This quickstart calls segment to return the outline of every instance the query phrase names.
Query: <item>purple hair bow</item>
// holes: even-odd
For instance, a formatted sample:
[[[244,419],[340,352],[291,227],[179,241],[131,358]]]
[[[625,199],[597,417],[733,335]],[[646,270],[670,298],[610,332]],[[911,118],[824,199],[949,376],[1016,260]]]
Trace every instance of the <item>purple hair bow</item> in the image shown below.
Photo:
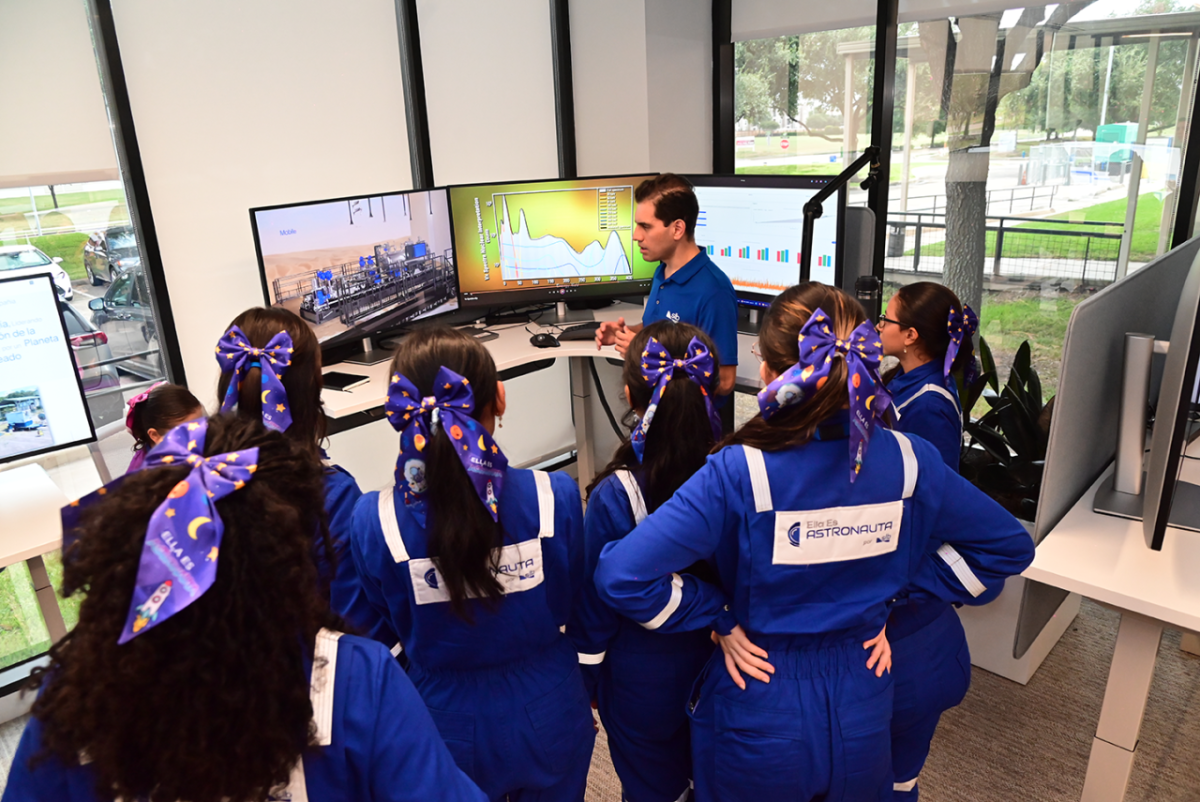
[[[631,434],[631,445],[640,464],[643,460],[647,434],[665,388],[677,371],[683,371],[684,375],[698,385],[703,395],[713,435],[714,441],[720,440],[722,428],[708,391],[715,368],[715,361],[709,349],[694,336],[689,343],[686,358],[676,359],[652,336],[642,354],[641,372],[644,379],[655,387],[648,406],[638,425]]]
[[[840,355],[847,363],[851,424],[850,431],[851,483],[857,478],[876,418],[880,418],[892,400],[877,375],[883,348],[876,331],[868,322],[861,323],[845,340],[832,334],[832,319],[818,307],[800,330],[798,338],[799,361],[759,392],[758,399],[763,418],[768,420],[783,408],[804,402],[825,384],[831,372],[833,359]]]
[[[424,450],[433,433],[444,428],[478,496],[494,519],[498,521],[498,505],[508,464],[506,458],[485,428],[470,415],[475,409],[474,394],[467,379],[443,366],[439,370],[434,383],[433,395],[424,397],[411,381],[399,374],[393,374],[385,407],[389,422],[401,435],[401,449],[396,468],[396,484],[402,491],[405,502],[423,525],[425,516],[424,499],[427,487]]]
[[[949,377],[954,362],[965,340],[972,339],[978,328],[979,320],[977,315],[969,306],[964,305],[961,313],[952,307],[948,317],[947,324],[950,340],[946,351],[943,369],[943,376]],[[978,371],[975,358],[973,356],[964,367],[964,386],[968,387],[977,379]]]
[[[216,358],[223,372],[233,371],[233,375],[221,404],[220,413],[226,413],[236,406],[241,382],[252,367],[260,367],[262,382],[262,417],[264,425],[276,431],[286,431],[292,422],[288,406],[288,398],[281,381],[285,371],[290,364],[294,346],[292,339],[286,331],[281,331],[271,338],[265,347],[250,346],[249,339],[236,324],[226,332],[216,346]]]
[[[127,619],[118,642],[122,644],[156,626],[188,606],[207,591],[215,583],[218,553],[223,534],[223,523],[215,507],[216,502],[245,486],[252,479],[257,467],[258,447],[207,457],[203,456],[208,421],[202,420],[183,424],[171,430],[147,457],[147,466],[186,464],[193,466],[188,475],[175,486],[152,514],[148,525]]]

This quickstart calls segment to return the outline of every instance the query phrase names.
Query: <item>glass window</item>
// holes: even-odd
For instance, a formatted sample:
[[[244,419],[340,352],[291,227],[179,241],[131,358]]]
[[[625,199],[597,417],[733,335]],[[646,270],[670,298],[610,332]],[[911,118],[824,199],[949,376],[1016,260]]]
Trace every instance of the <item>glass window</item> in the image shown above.
[[[885,301],[901,285],[919,280],[943,282],[981,314],[981,331],[993,351],[1002,383],[1022,342],[1029,341],[1046,399],[1056,394],[1062,342],[1070,312],[1079,301],[1169,249],[1186,134],[1195,86],[1200,12],[1175,0],[1099,0],[1093,3],[1018,7],[984,15],[901,23],[898,35],[885,275]],[[737,171],[795,174],[837,174],[868,140],[874,44],[873,26],[743,42],[736,45]],[[850,184],[850,204],[865,204],[867,193]]]

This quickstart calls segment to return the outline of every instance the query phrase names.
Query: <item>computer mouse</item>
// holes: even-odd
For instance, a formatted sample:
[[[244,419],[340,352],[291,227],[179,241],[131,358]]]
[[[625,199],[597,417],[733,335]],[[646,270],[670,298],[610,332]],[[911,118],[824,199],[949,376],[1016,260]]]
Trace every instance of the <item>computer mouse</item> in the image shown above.
[[[546,333],[541,333],[531,336],[530,341],[534,347],[541,348],[560,347],[560,343],[553,335]]]

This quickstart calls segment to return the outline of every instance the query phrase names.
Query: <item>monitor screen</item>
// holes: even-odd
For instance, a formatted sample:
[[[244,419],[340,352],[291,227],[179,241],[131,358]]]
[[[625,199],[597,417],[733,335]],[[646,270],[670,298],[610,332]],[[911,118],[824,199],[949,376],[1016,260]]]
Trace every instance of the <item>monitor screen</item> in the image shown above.
[[[45,274],[0,279],[0,463],[14,460],[94,440],[94,431],[87,410],[81,378],[75,364],[67,331],[52,278]]]
[[[449,194],[455,233],[455,260],[457,264],[463,306],[504,305],[542,301],[564,301],[589,297],[634,295],[647,292],[657,265],[646,262],[632,240],[635,189],[652,175],[644,175],[450,187]]]
[[[752,305],[766,305],[783,290],[799,282],[803,216],[803,206],[833,177],[815,176],[687,176],[695,188],[700,208],[695,241],[730,278],[741,302]],[[841,245],[845,194],[844,189],[823,204],[823,215],[815,221],[810,279],[835,286],[840,278]]]
[[[456,309],[459,305],[456,273],[452,258],[445,256],[453,245],[446,189],[435,189],[252,209],[251,216],[265,297],[268,305],[288,308],[310,323],[322,344],[332,344],[393,329],[405,323]]]

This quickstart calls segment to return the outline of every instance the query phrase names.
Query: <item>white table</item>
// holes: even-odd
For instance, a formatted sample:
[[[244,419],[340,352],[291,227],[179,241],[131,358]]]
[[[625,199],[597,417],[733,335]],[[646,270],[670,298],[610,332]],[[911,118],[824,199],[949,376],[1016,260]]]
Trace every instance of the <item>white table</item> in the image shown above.
[[[1162,631],[1166,624],[1190,632],[1200,631],[1200,533],[1168,528],[1161,552],[1151,551],[1145,544],[1142,523],[1094,513],[1091,509],[1097,488],[1112,475],[1111,466],[1038,546],[1033,564],[1024,573],[1025,577],[1080,594],[1121,611],[1121,620],[1098,725],[1091,751],[1082,797],[1083,802],[1115,802],[1124,798],[1135,755]],[[1181,479],[1200,483],[1200,462],[1185,459]],[[1200,441],[1187,450],[1200,454]]]
[[[569,358],[572,392],[572,403],[576,428],[576,444],[580,487],[586,487],[593,478],[593,456],[592,421],[589,399],[594,391],[586,360],[598,358],[621,359],[612,346],[597,349],[592,339],[561,342],[558,348],[536,348],[530,342],[531,332],[555,333],[555,329],[541,320],[528,325],[528,332],[525,324],[509,324],[491,328],[499,337],[484,343],[501,372],[546,359]],[[327,416],[334,419],[381,408],[386,403],[390,362],[368,366],[343,363],[327,366],[323,369],[368,377],[370,382],[347,392],[323,390],[322,398]],[[739,333],[739,361],[737,383],[739,388],[756,390],[760,385],[757,360],[749,350],[756,337]],[[617,304],[594,312],[594,320],[614,320],[622,316],[630,324],[641,321],[642,306],[630,304]]]
[[[35,464],[0,472],[0,506],[4,511],[4,525],[0,545],[0,567],[7,567],[23,561],[27,564],[32,578],[39,607],[53,644],[65,636],[66,630],[56,593],[49,580],[42,555],[62,547],[62,533],[60,511],[69,501],[41,466]]]

